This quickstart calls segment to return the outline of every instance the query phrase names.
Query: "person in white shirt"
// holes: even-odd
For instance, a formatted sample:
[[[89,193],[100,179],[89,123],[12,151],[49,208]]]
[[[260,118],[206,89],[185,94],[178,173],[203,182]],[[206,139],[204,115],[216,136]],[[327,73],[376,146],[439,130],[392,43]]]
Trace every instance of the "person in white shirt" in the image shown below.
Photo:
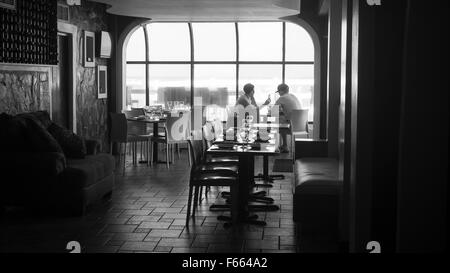
[[[275,105],[278,105],[280,110],[280,123],[290,123],[292,111],[295,110],[299,110],[302,108],[300,103],[296,96],[289,93],[289,86],[285,84],[280,84],[277,89],[277,93],[279,93],[280,97],[276,102]],[[279,150],[283,153],[288,153],[289,151],[287,143],[287,136],[291,130],[285,129],[280,129],[281,139],[282,143]]]

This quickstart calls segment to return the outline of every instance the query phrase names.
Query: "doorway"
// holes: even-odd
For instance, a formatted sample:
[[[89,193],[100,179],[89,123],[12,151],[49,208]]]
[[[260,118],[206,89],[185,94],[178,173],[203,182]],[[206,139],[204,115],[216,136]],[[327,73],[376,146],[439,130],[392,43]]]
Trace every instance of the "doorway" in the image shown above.
[[[55,83],[57,87],[53,89],[52,98],[52,120],[57,124],[65,128],[69,128],[70,126],[69,116],[70,90],[70,81],[71,77],[70,72],[71,71],[70,64],[70,52],[71,47],[70,42],[70,38],[67,34],[63,33],[58,33],[58,62],[56,82]]]

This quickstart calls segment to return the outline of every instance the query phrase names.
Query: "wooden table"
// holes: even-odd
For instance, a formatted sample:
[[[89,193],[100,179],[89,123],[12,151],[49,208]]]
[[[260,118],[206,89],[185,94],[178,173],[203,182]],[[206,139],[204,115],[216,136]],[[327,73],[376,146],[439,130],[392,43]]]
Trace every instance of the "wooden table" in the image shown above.
[[[227,141],[220,144],[219,142],[215,142],[207,151],[208,154],[222,156],[237,156],[239,159],[239,168],[238,207],[239,207],[237,220],[241,223],[245,223],[261,225],[265,225],[265,221],[257,221],[255,216],[249,216],[249,208],[248,201],[251,193],[250,190],[254,182],[254,156],[272,156],[277,155],[280,153],[274,142],[266,143],[260,143],[250,144],[250,148],[245,148],[242,143],[238,144],[234,144],[231,142]],[[224,147],[225,144],[230,147]]]
[[[128,118],[127,121],[136,122],[141,122],[147,124],[153,124],[153,136],[158,136],[159,130],[159,124],[162,123],[166,123],[166,118],[154,119],[146,116],[145,118],[140,117],[134,118]],[[156,163],[161,163],[163,162],[158,162],[158,143],[154,142],[153,151],[153,162]],[[144,163],[148,163],[146,162],[141,162]]]

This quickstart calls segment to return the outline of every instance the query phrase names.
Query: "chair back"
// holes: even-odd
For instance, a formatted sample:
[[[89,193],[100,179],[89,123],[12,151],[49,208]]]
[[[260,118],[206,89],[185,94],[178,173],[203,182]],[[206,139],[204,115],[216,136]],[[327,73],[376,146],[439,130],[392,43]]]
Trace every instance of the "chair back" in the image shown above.
[[[167,118],[166,125],[166,133],[168,143],[173,142],[184,142],[188,140],[190,131],[190,112],[180,112],[178,116],[171,116]]]
[[[110,138],[111,142],[118,142],[123,143],[127,142],[127,137],[128,133],[126,115],[122,113],[110,113],[111,123]]]
[[[203,125],[202,129],[203,135],[203,141],[205,148],[206,149],[210,148],[212,144],[212,140],[213,142],[215,138],[215,135],[214,126],[212,122],[207,122]]]
[[[135,121],[128,121],[128,134],[133,135],[146,135],[150,134],[152,130],[147,125],[147,124],[141,122]],[[145,116],[145,110],[141,108],[134,108],[131,110],[127,110],[123,111],[127,119],[141,116]]]
[[[137,117],[145,115],[145,110],[142,108],[133,108],[130,110],[126,110],[122,112],[126,115],[126,118],[130,118]]]
[[[309,110],[307,109],[305,110],[293,110],[291,116],[291,132],[296,133],[308,133],[308,116]]]
[[[198,140],[192,137],[188,139],[189,146],[191,159],[193,164],[192,166],[192,170],[195,170],[197,166],[198,166],[202,163],[204,151],[203,150],[203,145],[202,140]]]

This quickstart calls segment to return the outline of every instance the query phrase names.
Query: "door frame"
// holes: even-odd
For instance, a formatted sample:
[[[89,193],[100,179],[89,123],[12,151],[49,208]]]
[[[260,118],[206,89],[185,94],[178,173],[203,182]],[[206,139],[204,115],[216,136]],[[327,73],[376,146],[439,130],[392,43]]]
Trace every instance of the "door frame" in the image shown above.
[[[75,133],[77,133],[77,123],[76,90],[76,82],[77,60],[77,56],[76,56],[78,28],[74,25],[62,22],[58,22],[58,32],[62,33],[67,34],[70,40],[69,43],[69,69],[70,67],[69,76],[69,86],[71,86],[70,92],[68,96],[69,100],[68,107],[69,105],[69,128]]]

